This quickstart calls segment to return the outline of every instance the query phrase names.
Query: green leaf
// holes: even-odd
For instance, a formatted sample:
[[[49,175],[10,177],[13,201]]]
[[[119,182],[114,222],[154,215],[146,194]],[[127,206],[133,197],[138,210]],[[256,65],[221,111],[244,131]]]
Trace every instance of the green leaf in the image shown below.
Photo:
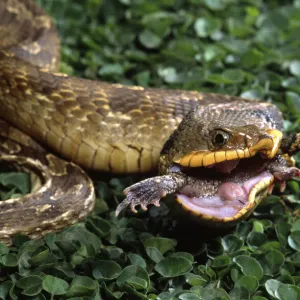
[[[192,263],[188,260],[186,258],[180,257],[172,257],[174,256],[165,258],[155,265],[155,269],[158,273],[164,277],[175,277],[186,274],[187,273],[192,269]]]
[[[265,234],[258,232],[254,231],[250,233],[247,238],[247,244],[248,242],[249,246],[253,246],[258,247],[264,244],[267,240],[267,238]]]
[[[288,105],[293,113],[298,114],[296,115],[300,114],[300,97],[297,93],[291,92],[287,92],[286,95],[286,100]]]
[[[290,228],[291,232],[298,231],[300,230],[300,219],[296,220],[293,224],[291,230]]]
[[[134,253],[129,253],[128,256],[130,260],[132,265],[140,266],[141,267],[145,269],[147,268],[147,264],[145,260],[139,255]]]
[[[284,262],[284,256],[280,251],[273,249],[271,249],[262,255],[262,259],[260,260],[259,260],[261,265],[262,265],[264,272],[264,274],[268,275],[272,275],[277,273]]]
[[[69,297],[74,297],[89,296],[94,292],[97,287],[95,281],[90,278],[86,276],[75,276],[70,285],[69,289],[66,295],[66,297],[71,298]]]
[[[181,294],[179,297],[180,300],[201,300],[201,299],[197,294],[191,293],[183,293],[185,294]]]
[[[164,258],[160,251],[156,248],[152,247],[147,247],[146,250],[147,255],[148,255],[151,260],[157,263],[161,261]]]
[[[205,5],[212,10],[219,11],[217,10],[221,10],[225,8],[226,2],[225,0],[204,0]]]
[[[300,298],[300,288],[294,285],[286,284],[281,284],[283,285],[279,285],[279,286],[275,293],[276,297],[277,298],[281,300],[299,300]]]
[[[66,281],[59,278],[55,277],[51,275],[47,275],[43,278],[42,287],[43,289],[52,295],[62,295],[66,294],[67,291],[69,286],[67,282]]]
[[[262,88],[258,87],[256,88],[250,89],[245,91],[240,95],[242,98],[253,99],[262,99],[264,95],[264,92]]]
[[[3,265],[3,266],[10,267],[16,267],[18,264],[18,258],[16,254],[12,253],[7,253],[9,254],[3,255],[0,259],[0,260]]]
[[[275,226],[276,234],[278,239],[281,244],[285,246],[287,243],[287,239],[290,231],[291,225],[284,221],[279,221]]]
[[[276,293],[280,285],[282,285],[282,283],[278,281],[273,279],[270,279],[265,282],[265,287],[269,295],[273,297],[276,297]]]
[[[224,252],[228,252],[230,253],[239,250],[243,245],[243,241],[236,236],[234,235],[228,235],[221,239],[222,246],[224,250]]]
[[[0,255],[4,255],[8,253],[9,253],[9,249],[8,246],[0,242]]]
[[[93,264],[93,271],[92,273],[94,278],[98,280],[110,280],[118,277],[120,274],[122,270],[120,266],[120,265],[113,261],[99,260],[94,263]]]
[[[243,276],[238,279],[235,283],[235,287],[237,288],[241,288],[242,287],[247,289],[250,294],[253,294],[257,289],[259,285],[257,278],[247,275],[249,276]]]
[[[99,71],[99,75],[104,76],[117,75],[121,75],[125,72],[124,71],[123,67],[119,64],[107,64],[102,67],[101,67]]]
[[[12,241],[13,245],[18,246],[16,247],[21,247],[24,243],[30,240],[28,236],[21,234],[17,234],[13,236]]]
[[[224,49],[219,46],[215,45],[209,45],[205,48],[204,53],[204,58],[205,62],[210,62],[218,60],[222,60],[225,56],[226,52]],[[221,76],[222,77],[225,82],[226,80],[226,78],[224,78]],[[232,81],[228,80],[226,81],[229,83]]]
[[[74,253],[78,250],[78,246],[77,246],[70,242],[61,240],[62,241],[56,241],[56,245],[61,249],[66,256],[68,256]]]
[[[250,294],[248,290],[244,287],[234,287],[230,292],[229,294],[231,299],[245,299],[245,300],[250,298]]]
[[[263,56],[262,52],[254,48],[255,49],[248,50],[246,53],[242,55],[241,60],[241,65],[246,68],[248,68],[259,67],[261,63],[262,64],[264,56]]]
[[[43,280],[41,277],[34,275],[29,275],[31,276],[24,277],[17,281],[16,286],[21,289],[23,289],[22,294],[26,295],[27,296],[34,296],[39,294],[42,290],[42,284]]]
[[[231,261],[230,257],[226,255],[221,255],[223,256],[217,256],[213,261],[211,266],[214,268],[221,268],[225,267],[229,265]]]
[[[126,280],[126,283],[132,286],[137,290],[146,290],[148,287],[148,281],[140,277],[131,277]]]
[[[290,247],[298,251],[300,251],[300,230],[295,230],[297,231],[293,231],[288,237],[288,243]]]
[[[40,265],[44,263],[53,263],[56,261],[54,256],[53,255],[49,253],[49,249],[47,248],[42,248],[40,252],[39,252],[30,259],[29,262],[32,266],[36,266]]]
[[[153,247],[158,249],[159,250],[161,254],[163,254],[172,249],[176,246],[177,243],[174,240],[165,238],[157,237],[150,237],[144,241],[144,246],[145,248],[149,247]]]
[[[96,235],[92,233],[82,226],[82,224],[76,224],[78,225],[74,226],[68,228],[59,234],[57,238],[58,241],[63,241],[72,243],[73,245],[77,243],[80,245],[92,245],[96,252],[99,249],[101,244],[100,240]]]
[[[263,270],[260,264],[253,258],[245,255],[242,255],[235,257],[233,260],[240,268],[244,275],[247,275],[255,277],[258,281],[259,280],[263,277]]]
[[[204,286],[207,282],[207,280],[206,280],[202,277],[201,276],[190,273],[185,275],[186,278],[186,282],[190,284],[192,286]]]
[[[160,37],[154,33],[148,30],[143,30],[139,35],[139,40],[141,44],[145,47],[149,49],[154,49],[159,47],[162,41]]]
[[[17,298],[13,293],[15,285],[12,281],[6,281],[2,283],[1,282],[0,289],[0,295],[1,299],[9,299],[8,295],[9,296],[13,299],[17,299]]]
[[[93,216],[87,220],[86,227],[88,229],[99,237],[104,237],[108,235],[111,229],[111,225],[108,221],[101,218],[97,216]],[[106,202],[102,200],[96,202],[96,206],[97,213],[99,213],[107,211],[108,209]],[[97,204],[99,204],[101,205],[97,205]]]
[[[194,256],[191,254],[187,252],[176,252],[172,254],[172,257],[180,257],[184,258],[188,260],[192,263],[194,262]]]
[[[180,79],[178,74],[177,73],[176,69],[172,67],[167,67],[169,68],[159,68],[158,73],[159,76],[163,78],[166,83],[173,83],[180,82]]]
[[[226,78],[221,75],[217,74],[211,74],[207,76],[206,79],[207,82],[218,84],[231,84],[232,82],[231,80]]]
[[[69,278],[73,278],[75,277],[75,273],[72,269],[72,266],[68,263],[60,263],[59,265],[54,268],[58,271],[58,275],[61,271],[62,276],[67,276]]]
[[[300,94],[300,87],[299,89],[300,78],[298,77],[290,77],[285,79],[284,79],[281,84],[282,86],[291,91],[296,93]]]
[[[15,187],[20,192],[24,195],[29,193],[30,191],[30,186],[31,186],[29,177],[27,173],[15,172],[9,172],[7,173],[0,173],[0,185],[2,185],[8,187]]]
[[[139,282],[142,283],[142,286],[146,286],[145,287],[146,290],[149,286],[150,282],[149,276],[145,269],[141,267],[132,265],[130,266],[128,266],[123,269],[122,272],[118,277],[116,282],[118,286],[121,286],[127,283],[132,283],[131,279],[134,278],[137,283],[139,279],[138,278],[142,279]],[[146,281],[146,285],[143,284],[145,283]]]
[[[220,23],[218,19],[214,18],[210,18],[206,17],[208,18],[198,18],[195,23],[194,26],[194,28],[196,32],[199,37],[204,38],[209,36],[214,32],[220,28]]]
[[[261,233],[264,233],[264,225],[261,223],[263,222],[255,221],[253,223],[253,231]]]
[[[209,300],[221,299],[224,300],[229,300],[231,299],[224,289],[218,288],[208,287],[204,287],[206,288],[201,288],[201,290],[199,292],[200,297],[202,297],[202,299]]]
[[[294,76],[300,77],[300,61],[292,61],[289,67],[291,74],[296,75]]]
[[[244,72],[242,70],[238,69],[228,69],[222,73],[222,77],[229,82],[229,81],[233,84],[237,84],[243,82],[244,80]]]

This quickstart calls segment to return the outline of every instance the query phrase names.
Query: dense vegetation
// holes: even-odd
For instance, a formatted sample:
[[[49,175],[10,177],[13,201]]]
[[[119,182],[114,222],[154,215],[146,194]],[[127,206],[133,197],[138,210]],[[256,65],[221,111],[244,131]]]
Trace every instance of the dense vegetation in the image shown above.
[[[149,212],[136,215],[127,212],[118,219],[113,216],[114,209],[123,196],[121,191],[135,179],[129,178],[109,178],[102,176],[95,181],[97,196],[97,206],[95,212],[83,222],[57,234],[49,234],[42,240],[30,241],[24,236],[15,237],[13,247],[9,248],[0,243],[0,297],[4,299],[44,299],[48,298],[71,299],[179,299],[183,300],[238,299],[262,300],[267,299],[293,300],[300,299],[300,258],[299,181],[290,181],[284,195],[272,195],[258,208],[250,219],[229,230],[208,230],[196,224],[188,224],[188,218],[179,219],[172,216],[172,211],[163,203],[161,208],[151,208]],[[276,103],[286,117],[285,132],[300,131],[300,1],[246,0],[39,0],[40,4],[52,15],[59,29],[62,42],[62,71],[73,75],[121,83],[170,88],[193,89],[262,99]],[[28,191],[26,175],[2,173],[0,179],[3,186],[0,196],[4,199],[14,194]]]

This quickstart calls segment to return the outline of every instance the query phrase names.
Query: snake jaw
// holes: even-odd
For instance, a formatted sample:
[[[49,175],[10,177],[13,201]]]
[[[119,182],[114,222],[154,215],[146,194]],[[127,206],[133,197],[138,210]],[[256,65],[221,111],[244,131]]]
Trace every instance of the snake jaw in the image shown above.
[[[266,158],[270,159],[274,158],[279,148],[281,140],[283,135],[281,131],[274,129],[267,129],[260,139],[255,144],[245,148],[246,149],[237,149],[210,151],[192,151],[182,156],[178,155],[174,156],[173,162],[178,164],[183,167],[206,167],[220,162],[240,159],[253,157],[258,153],[263,154]]]

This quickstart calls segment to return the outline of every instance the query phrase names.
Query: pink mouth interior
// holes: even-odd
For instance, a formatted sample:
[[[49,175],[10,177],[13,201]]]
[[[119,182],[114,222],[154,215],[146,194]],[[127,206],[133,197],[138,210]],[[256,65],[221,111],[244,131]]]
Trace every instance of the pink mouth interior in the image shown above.
[[[274,177],[272,174],[266,171],[261,171],[249,179],[242,181],[234,182],[230,180],[222,183],[218,186],[217,191],[214,195],[201,195],[196,197],[190,196],[193,192],[193,187],[186,186],[177,196],[184,206],[191,210],[200,214],[210,215],[210,216],[221,219],[227,217],[234,217],[240,210],[248,205],[249,194],[255,185],[262,181],[270,180]],[[232,168],[234,164],[231,164],[228,168]],[[225,173],[229,172],[225,167]],[[223,166],[219,166],[223,169]]]
[[[229,173],[228,174],[235,169],[240,161],[241,160],[233,160],[229,161],[225,161],[220,163],[217,163],[207,166],[209,168],[215,168],[217,172],[225,173]]]

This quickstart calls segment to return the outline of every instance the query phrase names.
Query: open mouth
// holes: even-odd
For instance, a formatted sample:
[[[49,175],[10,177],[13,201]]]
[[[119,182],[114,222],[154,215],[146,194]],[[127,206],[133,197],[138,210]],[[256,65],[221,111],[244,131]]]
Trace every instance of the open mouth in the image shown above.
[[[193,168],[182,168],[181,171],[189,176],[190,180],[186,186],[177,193],[177,201],[187,210],[205,220],[216,222],[231,222],[247,216],[251,213],[265,195],[272,190],[273,183],[276,178],[274,175],[275,171],[282,172],[290,168],[283,166],[282,161],[269,160],[258,155],[248,159],[234,160],[213,164],[207,167]]]
[[[286,141],[287,146],[283,147],[285,153],[279,148],[281,136],[275,130],[273,139],[269,137],[260,140],[248,148],[226,147],[230,149],[219,149],[215,151],[193,151],[186,153],[179,152],[172,157],[172,162],[170,166],[170,157],[167,150],[162,150],[161,157],[161,175],[146,179],[130,186],[124,190],[126,197],[116,208],[116,216],[129,204],[132,211],[136,213],[135,206],[140,205],[143,210],[147,210],[147,206],[151,204],[158,206],[160,199],[169,194],[175,193],[178,202],[188,211],[206,221],[231,225],[248,216],[267,194],[271,192],[275,182],[281,183],[281,193],[285,186],[285,182],[293,177],[300,177],[300,170],[294,166],[294,162],[289,155],[289,150],[296,141]],[[245,154],[242,158],[241,151]]]

